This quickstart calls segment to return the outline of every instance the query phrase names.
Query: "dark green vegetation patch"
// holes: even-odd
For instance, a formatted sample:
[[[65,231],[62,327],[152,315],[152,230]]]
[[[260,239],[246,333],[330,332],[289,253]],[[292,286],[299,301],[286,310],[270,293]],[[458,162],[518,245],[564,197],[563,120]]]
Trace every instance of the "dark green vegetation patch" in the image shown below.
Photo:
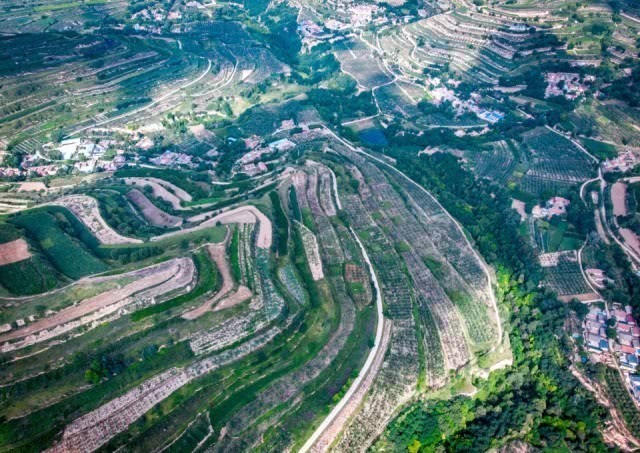
[[[57,270],[68,277],[75,280],[85,276],[102,272],[108,269],[107,265],[89,252],[89,251],[79,240],[74,237],[74,229],[65,216],[58,212],[36,211],[14,217],[10,220],[14,225],[24,228],[30,238],[35,241]]]

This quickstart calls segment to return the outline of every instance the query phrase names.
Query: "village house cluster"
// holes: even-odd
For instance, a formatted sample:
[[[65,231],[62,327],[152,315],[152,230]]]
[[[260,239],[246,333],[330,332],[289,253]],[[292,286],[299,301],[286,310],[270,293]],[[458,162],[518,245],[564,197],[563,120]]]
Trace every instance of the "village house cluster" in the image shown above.
[[[455,110],[457,115],[461,115],[466,112],[470,112],[474,114],[479,118],[491,124],[496,123],[504,118],[504,113],[494,110],[489,110],[484,108],[479,105],[481,98],[480,94],[476,93],[472,93],[469,99],[464,101],[457,96],[453,90],[443,85],[430,90],[430,94],[434,100],[436,105],[441,105],[443,101],[448,101]],[[440,83],[440,79],[434,78],[432,83],[436,85]]]
[[[608,318],[606,312],[598,308],[592,308],[587,315],[584,322],[584,337],[585,343],[589,350],[596,353],[600,353],[604,351],[609,351],[609,343],[607,333],[607,324]]]
[[[125,165],[126,161],[123,149],[114,149],[116,155],[111,158],[105,158],[106,151],[118,143],[113,140],[94,140],[87,138],[76,138],[62,141],[58,144],[50,143],[43,145],[42,149],[24,157],[19,167],[0,167],[0,177],[14,178],[19,177],[40,177],[55,176],[64,171],[73,170],[83,173],[92,173],[98,171],[113,171]]]
[[[588,280],[593,283],[596,287],[601,288],[605,288],[607,283],[613,283],[613,280],[607,277],[606,273],[602,269],[592,268],[587,268],[586,273]]]
[[[603,308],[591,308],[584,321],[583,328],[583,334],[586,347],[593,354],[593,358],[599,361],[612,364],[612,358],[617,357],[617,361],[630,391],[640,403],[640,375],[637,374],[640,355],[640,329],[633,315],[631,307],[618,304],[613,304],[608,314]]]
[[[217,7],[216,1],[197,1],[193,0],[185,2],[178,2],[172,6],[170,10],[163,8],[161,4],[153,7],[147,7],[135,13],[129,17],[127,23],[132,24],[133,30],[138,31],[149,32],[158,34],[162,33],[162,27],[169,21],[176,21],[182,19],[184,15],[195,12],[199,12],[211,18],[214,11]],[[174,24],[170,30],[178,34],[181,30],[180,24]],[[120,24],[113,28],[119,29],[123,29],[125,24]]]
[[[616,341],[614,343],[613,349],[618,356],[621,369],[631,372],[635,372],[638,366],[638,356],[640,353],[640,330],[632,314],[632,310],[630,306],[623,307],[617,304],[614,304],[609,316],[615,320]]]
[[[178,153],[170,151],[166,151],[159,156],[149,159],[153,163],[159,166],[165,166],[172,167],[180,165],[184,165],[189,166],[193,165],[192,162],[192,156],[188,155],[184,153]]]
[[[306,48],[310,49],[319,44],[325,41],[335,42],[336,38],[335,34],[328,29],[310,20],[302,20],[298,26],[298,31],[302,38],[302,42]]]
[[[244,140],[246,146],[250,151],[244,154],[238,161],[240,165],[240,171],[250,176],[254,176],[266,172],[268,169],[266,162],[255,162],[263,156],[271,154],[275,152],[285,152],[295,147],[297,145],[288,139],[282,139],[272,142],[265,146],[261,146],[261,141],[259,136],[253,136]]]
[[[625,172],[634,168],[639,163],[637,154],[632,151],[628,151],[618,155],[616,158],[608,159],[602,163],[602,167],[603,171],[608,172]]]
[[[589,88],[589,84],[595,80],[595,77],[590,75],[586,76],[581,80],[580,74],[576,73],[547,73],[545,77],[547,84],[545,91],[545,98],[559,96],[563,96],[568,99],[575,99],[584,93]]]

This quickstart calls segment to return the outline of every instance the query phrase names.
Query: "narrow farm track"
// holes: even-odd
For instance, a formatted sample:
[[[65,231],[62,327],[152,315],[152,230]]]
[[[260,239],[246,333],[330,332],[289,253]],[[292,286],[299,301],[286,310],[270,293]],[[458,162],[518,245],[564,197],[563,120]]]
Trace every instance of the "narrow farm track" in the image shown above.
[[[579,143],[575,140],[570,137],[568,137],[555,129],[547,125],[545,127],[552,132],[572,142],[579,150],[585,154],[592,160],[596,163],[600,162],[597,158],[590,153]]]
[[[218,224],[226,224],[230,223],[249,224],[259,223],[259,232],[256,239],[256,244],[259,248],[268,249],[271,247],[273,236],[271,221],[258,209],[255,206],[249,205],[247,206],[241,206],[221,213],[204,221],[197,226],[152,237],[150,241],[157,241],[168,238],[212,227]],[[210,216],[210,213],[205,214]]]
[[[227,49],[232,56],[234,57],[235,61],[231,74],[227,78],[226,74],[222,82],[218,85],[214,86],[212,89],[205,92],[200,93],[196,93],[192,95],[195,99],[196,98],[207,96],[219,91],[229,85],[234,80],[234,76],[236,75],[239,63],[240,60],[235,56],[231,50],[227,46]],[[211,63],[211,60],[208,61]]]
[[[596,287],[592,283],[588,277],[586,272],[585,272],[583,263],[582,258],[582,254],[584,249],[588,242],[585,242],[578,251],[578,262],[581,273],[584,279],[593,292],[599,296],[604,301],[607,312],[609,311],[607,303],[605,299],[603,299],[600,293]],[[586,303],[591,303],[595,301],[587,301]]]
[[[211,258],[215,263],[222,280],[222,284],[214,296],[203,302],[200,306],[182,314],[182,318],[189,320],[195,319],[212,309],[213,305],[229,293],[234,288],[234,283],[232,278],[226,251],[229,235],[227,233],[227,239],[221,244],[207,245],[208,252]]]
[[[614,232],[607,221],[607,217],[605,201],[605,191],[607,183],[602,174],[602,169],[599,168],[600,192],[600,198],[599,209],[601,218],[606,232],[622,249],[629,259],[634,269],[637,269],[640,264],[640,256],[616,236]]]
[[[300,450],[300,452],[326,452],[338,437],[348,422],[359,408],[376,375],[382,364],[390,337],[390,322],[385,323],[382,307],[382,300],[380,286],[371,262],[364,246],[351,227],[350,229],[351,234],[355,238],[367,264],[373,282],[376,289],[376,302],[378,317],[374,346],[368,356],[356,379],[352,384],[345,395],[316,429]],[[390,168],[422,190],[432,198],[447,216],[449,220],[453,221],[485,273],[492,307],[495,313],[498,334],[493,350],[498,347],[502,340],[503,332],[497,305],[493,291],[491,273],[486,265],[475,251],[457,221],[423,188],[417,184],[403,173],[379,159],[361,150],[356,148],[329,129],[325,129],[329,134],[352,151],[356,152]],[[334,185],[337,206],[341,207],[340,200]]]

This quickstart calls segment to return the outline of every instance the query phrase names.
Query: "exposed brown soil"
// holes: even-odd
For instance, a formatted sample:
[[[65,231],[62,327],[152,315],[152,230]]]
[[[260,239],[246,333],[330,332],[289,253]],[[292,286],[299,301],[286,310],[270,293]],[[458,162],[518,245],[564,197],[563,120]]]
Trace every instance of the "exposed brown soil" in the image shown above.
[[[188,209],[181,206],[182,199],[174,193],[167,189],[167,182],[162,181],[163,185],[156,181],[161,181],[154,178],[147,178],[131,177],[129,178],[124,178],[125,184],[141,187],[150,186],[154,196],[162,199],[170,203],[175,210],[183,210]]]
[[[614,216],[627,216],[626,197],[626,193],[627,185],[623,183],[617,182],[612,185],[611,190],[611,198],[613,205],[613,212]]]
[[[157,178],[150,177],[146,180],[159,184],[169,190],[179,198],[184,201],[192,201],[192,196],[188,193],[182,189],[173,184],[161,179]]]
[[[247,205],[228,210],[216,215],[204,221],[200,224],[194,227],[158,236],[151,239],[153,241],[159,240],[179,234],[183,234],[212,227],[219,224],[231,224],[235,223],[244,224],[250,224],[259,223],[259,228],[256,243],[257,246],[264,249],[270,249],[272,242],[272,227],[271,222],[267,216],[254,206]],[[204,213],[187,220],[192,221],[196,221],[204,219],[208,215],[214,215],[211,213]]]
[[[19,184],[18,192],[35,192],[43,190],[43,191],[47,191],[47,189],[46,185],[42,182],[23,182]]]
[[[85,300],[75,305],[65,308],[58,312],[50,316],[35,322],[23,328],[0,335],[0,343],[28,336],[41,331],[53,328],[101,309],[124,299],[151,287],[156,286],[166,281],[179,274],[181,267],[185,265],[179,260],[175,260],[169,265],[161,265],[148,275],[142,277],[136,281],[121,288],[103,293]]]
[[[152,203],[142,192],[137,189],[133,189],[127,194],[127,198],[139,209],[144,217],[151,225],[155,226],[168,228],[181,226],[184,220],[180,217],[174,216],[165,212]]]
[[[232,293],[227,297],[220,300],[220,302],[215,305],[213,311],[218,311],[232,307],[252,297],[253,295],[250,289],[245,286],[239,286],[237,290]]]
[[[0,244],[0,266],[9,264],[21,261],[29,258],[32,256],[28,250],[28,245],[24,239],[16,239],[16,240],[2,244]]]
[[[226,251],[226,241],[225,244],[207,245],[209,254],[216,265],[222,279],[222,285],[218,292],[211,298],[207,300],[198,307],[183,314],[183,318],[191,320],[200,316],[209,311],[216,311],[233,306],[251,297],[252,293],[248,288],[241,286],[234,292],[229,294],[234,286]]]
[[[640,240],[633,230],[625,228],[620,228],[619,231],[620,235],[623,237],[625,244],[632,248],[636,253],[640,254]]]
[[[582,302],[588,302],[592,301],[601,300],[601,297],[597,294],[593,292],[588,293],[570,295],[567,295],[558,297],[558,299],[565,302],[569,302],[574,299],[576,299]]]

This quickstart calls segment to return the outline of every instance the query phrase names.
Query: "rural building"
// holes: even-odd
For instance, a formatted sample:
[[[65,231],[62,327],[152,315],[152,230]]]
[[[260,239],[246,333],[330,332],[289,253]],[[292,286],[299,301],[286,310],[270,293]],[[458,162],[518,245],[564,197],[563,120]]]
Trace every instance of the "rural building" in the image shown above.
[[[268,145],[271,150],[284,151],[290,150],[296,146],[295,143],[294,143],[287,139],[283,139],[273,142]]]
[[[61,153],[64,160],[76,159],[82,157],[86,157],[86,158],[103,155],[106,150],[106,146],[97,144],[89,139],[81,138],[74,139],[63,140],[56,149]]]
[[[640,328],[637,327],[635,319],[632,314],[632,308],[626,305],[623,310],[619,304],[614,304],[611,311],[611,315],[616,321],[615,327],[617,340],[613,347],[618,356],[621,368],[628,371],[635,372],[638,366],[640,353]]]
[[[264,162],[260,162],[257,164],[252,164],[254,163],[243,165],[242,168],[242,172],[250,176],[254,176],[267,171],[268,168]]]
[[[157,157],[150,159],[151,162],[157,165],[164,166],[189,165],[191,164],[192,157],[186,154],[182,153],[177,153],[170,151],[165,151],[163,154]]]
[[[595,353],[599,353],[609,350],[609,344],[606,332],[607,315],[605,311],[597,308],[592,308],[587,315],[584,322],[584,337],[585,343],[589,350]]]
[[[632,151],[628,151],[621,154],[615,158],[604,161],[602,165],[603,171],[608,172],[625,172],[634,168],[638,163],[638,158],[636,154]]]
[[[544,207],[537,205],[532,209],[532,213],[533,217],[538,218],[550,218],[554,216],[558,216],[566,214],[566,209],[570,202],[569,200],[561,197],[553,197],[547,201]]]

